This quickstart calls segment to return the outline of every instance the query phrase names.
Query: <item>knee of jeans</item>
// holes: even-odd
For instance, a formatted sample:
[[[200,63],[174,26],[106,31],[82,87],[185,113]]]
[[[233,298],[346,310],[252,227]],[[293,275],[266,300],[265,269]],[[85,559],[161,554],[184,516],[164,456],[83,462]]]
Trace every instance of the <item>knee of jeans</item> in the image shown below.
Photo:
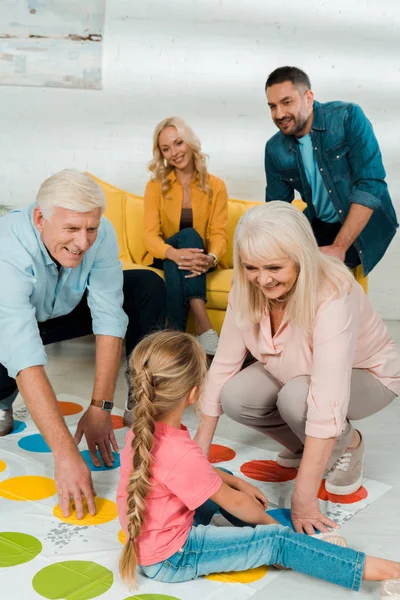
[[[307,398],[309,390],[310,380],[310,376],[300,376],[289,381],[282,387],[278,394],[277,407],[282,418],[289,426],[293,423],[301,423],[306,421],[307,407]]]
[[[180,231],[177,235],[179,242],[179,246],[182,248],[198,248],[203,249],[204,247],[203,239],[199,234],[194,228],[185,228]]]

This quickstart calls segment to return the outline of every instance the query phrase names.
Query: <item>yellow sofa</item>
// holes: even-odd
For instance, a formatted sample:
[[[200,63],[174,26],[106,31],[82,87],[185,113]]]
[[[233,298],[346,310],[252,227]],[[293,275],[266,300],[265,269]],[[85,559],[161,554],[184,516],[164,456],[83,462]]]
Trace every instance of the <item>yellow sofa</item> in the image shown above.
[[[163,278],[163,271],[142,265],[142,261],[146,253],[143,241],[143,223],[144,211],[143,198],[127,192],[101,180],[90,174],[101,186],[106,196],[106,207],[105,216],[112,222],[117,235],[121,261],[124,269],[151,269]],[[244,212],[260,202],[229,199],[228,204],[228,245],[227,250],[222,260],[225,268],[220,267],[207,274],[207,311],[213,327],[219,334],[224,319],[233,273],[233,236],[238,221]],[[367,278],[362,277],[362,269],[358,268],[355,275],[367,292]],[[299,200],[293,202],[301,211],[306,205]],[[188,330],[194,331],[193,323],[189,315]]]

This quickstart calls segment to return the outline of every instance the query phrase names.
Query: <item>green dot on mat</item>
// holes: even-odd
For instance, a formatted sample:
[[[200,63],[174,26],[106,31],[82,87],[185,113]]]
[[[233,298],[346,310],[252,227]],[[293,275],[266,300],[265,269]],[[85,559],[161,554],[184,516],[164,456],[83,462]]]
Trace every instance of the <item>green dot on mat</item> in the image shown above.
[[[140,595],[131,596],[125,599],[126,600],[179,600],[178,598],[167,595],[159,594],[138,594]]]
[[[49,600],[88,600],[98,597],[107,591],[113,585],[113,575],[110,570],[94,562],[76,560],[78,561],[65,561],[49,565],[38,572],[34,577],[32,581],[32,586],[37,593]]]
[[[27,534],[16,532],[0,532],[0,568],[10,567],[26,563],[34,559],[42,550],[42,543],[36,538]]]

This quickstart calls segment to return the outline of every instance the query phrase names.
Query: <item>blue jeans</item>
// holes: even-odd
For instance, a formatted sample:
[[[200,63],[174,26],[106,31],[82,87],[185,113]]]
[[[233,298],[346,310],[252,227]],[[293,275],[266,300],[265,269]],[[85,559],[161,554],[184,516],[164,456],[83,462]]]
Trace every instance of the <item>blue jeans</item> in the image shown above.
[[[163,270],[165,279],[167,298],[167,320],[168,328],[182,331],[186,331],[186,325],[190,306],[189,305],[189,299],[200,298],[206,302],[206,273],[193,278],[185,279],[185,276],[190,274],[190,271],[183,270],[179,270],[178,265],[174,262],[168,259],[163,261],[159,259],[155,259],[152,266]],[[177,249],[192,248],[204,249],[203,240],[194,228],[185,228],[180,231],[166,240],[166,243]]]
[[[264,565],[279,564],[305,574],[357,591],[360,587],[364,570],[365,554],[348,548],[339,547],[309,536],[293,532],[290,528],[279,525],[266,525],[234,527],[217,527],[208,524],[219,507],[212,501],[208,501],[195,512],[195,519],[186,542],[181,549],[169,558],[154,565],[140,567],[143,574],[151,579],[171,583],[185,582],[210,573],[246,570]],[[232,518],[221,510],[222,514],[232,522]]]

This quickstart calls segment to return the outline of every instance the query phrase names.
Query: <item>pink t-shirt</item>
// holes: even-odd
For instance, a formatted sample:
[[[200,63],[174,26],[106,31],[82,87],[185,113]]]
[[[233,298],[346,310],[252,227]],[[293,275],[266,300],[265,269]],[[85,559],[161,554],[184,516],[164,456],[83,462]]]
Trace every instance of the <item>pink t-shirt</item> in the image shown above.
[[[226,382],[239,371],[248,351],[265,366],[266,371],[283,385],[296,377],[307,375],[311,377],[308,399],[306,434],[318,438],[337,437],[342,433],[348,410],[352,369],[364,369],[396,394],[400,395],[400,355],[383,322],[359,284],[355,280],[350,291],[336,298],[329,297],[323,298],[317,312],[313,330],[311,334],[295,326],[285,318],[273,337],[271,331],[270,317],[266,309],[265,318],[258,324],[239,329],[235,321],[234,304],[234,287],[230,293],[228,306],[216,354],[211,365],[201,403],[205,415],[218,416],[222,414],[221,391]]]
[[[154,443],[152,452],[153,460],[151,467],[150,489],[145,501],[146,506],[142,531],[136,542],[140,566],[148,566],[169,558],[183,546],[193,525],[194,511],[218,491],[222,483],[221,479],[212,467],[196,442],[191,439],[187,428],[182,424],[180,429],[157,421],[155,428]],[[120,479],[117,491],[117,501],[120,523],[125,534],[129,538],[127,516],[127,487],[133,468],[133,452],[131,446],[133,434],[131,429],[126,435],[125,446],[121,453]]]

